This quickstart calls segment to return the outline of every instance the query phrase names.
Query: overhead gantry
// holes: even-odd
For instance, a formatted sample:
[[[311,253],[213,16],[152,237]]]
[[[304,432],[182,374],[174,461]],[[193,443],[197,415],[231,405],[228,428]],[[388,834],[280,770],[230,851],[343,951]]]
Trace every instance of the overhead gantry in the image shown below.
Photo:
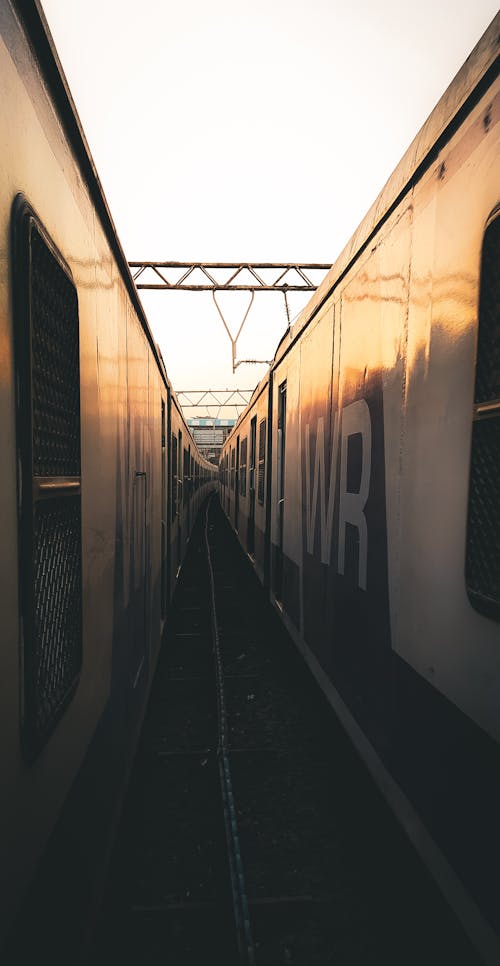
[[[129,265],[138,290],[186,291],[195,292],[210,291],[219,315],[231,342],[233,374],[241,364],[269,363],[269,360],[247,359],[236,361],[237,343],[252,307],[256,292],[282,292],[289,326],[291,321],[287,293],[292,292],[314,292],[331,265],[322,263],[217,262],[141,261],[130,261]],[[250,300],[236,335],[232,335],[217,298],[216,293],[221,291],[250,292]],[[311,278],[311,272],[316,278],[320,274],[320,279]]]

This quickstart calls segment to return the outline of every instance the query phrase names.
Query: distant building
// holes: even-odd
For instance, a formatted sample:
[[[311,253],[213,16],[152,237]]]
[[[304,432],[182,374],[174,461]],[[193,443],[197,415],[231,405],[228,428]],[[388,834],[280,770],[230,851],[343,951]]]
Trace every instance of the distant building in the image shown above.
[[[215,464],[218,464],[222,446],[232,430],[236,421],[235,419],[226,419],[218,418],[204,417],[202,418],[192,418],[187,420],[187,422],[195,441],[201,453],[209,460]]]

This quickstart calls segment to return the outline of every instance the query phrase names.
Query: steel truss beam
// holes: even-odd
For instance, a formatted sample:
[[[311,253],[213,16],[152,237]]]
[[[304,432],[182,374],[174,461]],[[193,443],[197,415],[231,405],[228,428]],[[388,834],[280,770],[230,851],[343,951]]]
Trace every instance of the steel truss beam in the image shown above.
[[[254,390],[255,389],[232,389],[212,390],[208,389],[198,390],[182,390],[176,391],[176,395],[179,402],[183,409],[192,408],[206,408],[208,414],[208,407],[218,407],[218,413],[221,408],[229,407],[239,409],[243,409],[248,403]]]
[[[240,263],[218,262],[200,263],[143,261],[128,262],[138,289],[153,290],[214,291],[276,291],[280,292],[303,291],[316,291],[317,285],[306,273],[319,271],[327,272],[332,265],[320,263]],[[270,281],[258,274],[261,270],[277,272],[276,277]],[[152,272],[156,280],[151,282],[139,281],[147,269],[150,277]],[[197,271],[203,276],[202,282],[194,283],[190,277]],[[238,277],[244,272],[250,274],[252,280],[244,283]],[[172,281],[166,276],[166,269],[176,274],[176,279]],[[220,278],[221,270],[228,277]],[[288,274],[289,281],[285,280]]]
[[[256,291],[283,293],[288,324],[290,326],[290,311],[287,296],[288,292],[314,292],[318,285],[305,273],[316,272],[326,273],[330,268],[330,264],[316,263],[252,263],[218,262],[201,263],[142,261],[129,263],[137,289],[202,292],[211,290],[213,300],[231,343],[233,374],[241,364],[269,364],[269,360],[252,359],[236,360],[237,343],[253,303]],[[250,302],[234,338],[217,299],[216,293],[221,291],[250,292]],[[194,272],[201,276],[201,281],[193,282]],[[175,275],[174,281],[167,277],[167,270]],[[156,280],[152,282],[141,280],[152,276]],[[225,277],[220,277],[221,271]]]

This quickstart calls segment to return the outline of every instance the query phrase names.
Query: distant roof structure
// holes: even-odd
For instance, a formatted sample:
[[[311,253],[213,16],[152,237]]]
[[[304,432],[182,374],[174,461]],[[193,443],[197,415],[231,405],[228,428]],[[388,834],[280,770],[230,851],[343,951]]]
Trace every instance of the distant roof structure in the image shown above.
[[[215,464],[218,464],[221,451],[225,441],[231,432],[237,420],[233,418],[199,417],[201,418],[189,418],[187,422],[197,446],[203,456]]]

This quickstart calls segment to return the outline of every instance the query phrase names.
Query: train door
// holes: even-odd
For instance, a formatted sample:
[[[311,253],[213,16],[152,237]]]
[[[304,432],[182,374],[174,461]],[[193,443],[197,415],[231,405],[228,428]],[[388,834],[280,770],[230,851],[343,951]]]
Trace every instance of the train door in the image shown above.
[[[225,506],[227,514],[229,513],[229,486],[230,482],[229,475],[229,449],[225,455],[225,471],[224,475],[225,483]]]
[[[285,492],[285,459],[286,437],[286,381],[279,386],[278,407],[277,461],[277,545],[275,579],[275,595],[278,600],[282,600],[283,588],[283,546],[284,524]]]
[[[138,685],[148,656],[148,616],[149,578],[148,555],[148,481],[147,474],[148,454],[146,440],[146,429],[148,421],[148,396],[144,386],[145,379],[144,374],[148,372],[148,348],[145,338],[131,325],[128,332],[128,404],[130,435],[131,504],[130,559],[130,648],[129,671],[131,685],[133,689]]]
[[[187,511],[187,534],[189,535],[191,531],[191,506],[192,484],[192,461],[191,448],[189,444],[187,454],[187,470],[186,489]]]
[[[257,415],[251,420],[250,429],[250,448],[249,471],[249,511],[247,541],[247,547],[249,554],[253,555],[255,550],[255,504],[256,462],[256,437]]]
[[[169,592],[172,593],[172,578],[177,572],[178,563],[177,554],[177,541],[178,519],[177,509],[178,497],[177,489],[178,485],[177,473],[178,471],[178,441],[176,433],[172,432],[171,437],[170,472],[171,488],[171,522],[172,530],[171,537],[168,542],[171,548]]]
[[[160,515],[161,521],[161,580],[160,584],[161,588],[161,619],[165,620],[166,615],[167,603],[168,571],[167,564],[167,514],[168,510],[167,503],[167,442],[166,407],[165,402],[162,398],[161,403],[161,511]]]
[[[239,498],[239,473],[240,451],[240,438],[238,435],[236,442],[236,456],[235,487],[235,530],[238,531]]]
[[[133,515],[132,536],[133,546],[132,581],[133,603],[131,673],[134,688],[139,679],[145,657],[146,641],[147,614],[146,607],[146,581],[147,569],[146,565],[147,487],[147,478],[145,470],[136,470],[133,479]]]
[[[183,444],[182,430],[179,430],[178,435],[177,458],[177,524],[177,568],[180,567],[182,556],[182,523],[183,501],[183,486],[184,484],[182,472],[183,466]]]
[[[172,461],[171,442],[172,438],[171,429],[171,405],[170,392],[167,388],[167,413],[166,436],[166,466],[167,482],[165,518],[166,522],[166,563],[167,609],[170,598],[171,590],[172,561],[171,528],[170,522],[171,518],[172,482]]]

